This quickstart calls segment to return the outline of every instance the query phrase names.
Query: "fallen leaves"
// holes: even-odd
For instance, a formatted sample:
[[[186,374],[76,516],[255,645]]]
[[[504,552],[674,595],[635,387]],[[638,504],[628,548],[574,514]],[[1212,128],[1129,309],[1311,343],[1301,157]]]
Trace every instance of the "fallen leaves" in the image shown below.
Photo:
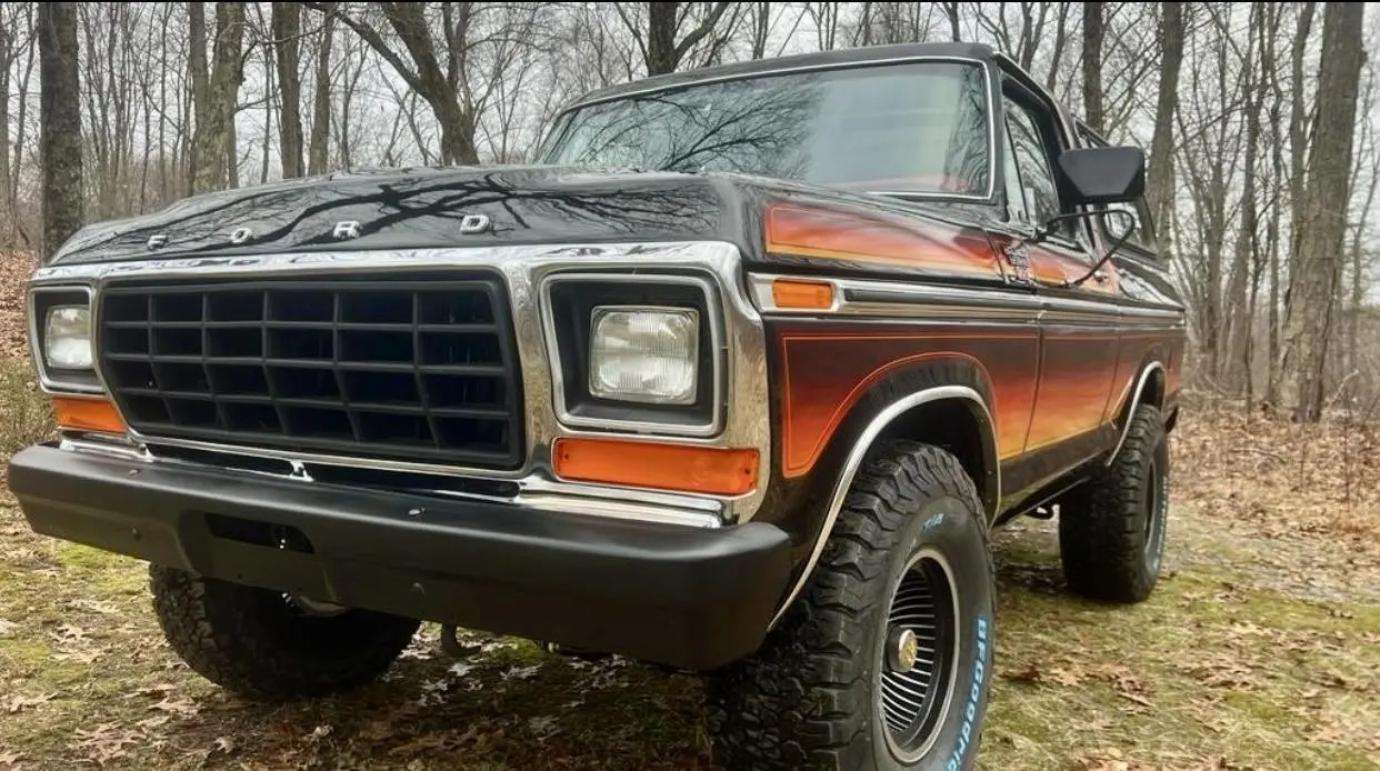
[[[1263,414],[1245,415],[1239,407],[1200,407],[1186,413],[1173,433],[1175,501],[1198,504],[1210,518],[1225,518],[1252,523],[1257,533],[1281,541],[1307,536],[1339,538],[1347,549],[1366,554],[1365,563],[1372,566],[1380,555],[1380,427],[1337,414],[1317,424],[1301,424]]]
[[[10,714],[16,714],[27,709],[49,702],[59,695],[55,692],[33,696],[26,696],[22,694],[15,694],[0,701],[0,711]]]
[[[138,745],[147,738],[143,730],[126,728],[116,723],[104,723],[89,729],[77,728],[74,732],[77,738],[76,747],[85,751],[87,759],[101,766],[128,756],[130,748]]]

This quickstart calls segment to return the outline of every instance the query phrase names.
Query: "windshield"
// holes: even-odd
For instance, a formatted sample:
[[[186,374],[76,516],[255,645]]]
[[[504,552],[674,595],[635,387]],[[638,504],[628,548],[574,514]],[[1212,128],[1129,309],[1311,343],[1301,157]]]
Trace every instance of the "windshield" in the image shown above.
[[[568,113],[555,131],[544,162],[609,170],[728,171],[870,191],[986,195],[988,183],[989,148],[986,88],[982,67],[967,64],[932,62],[821,71],[726,81],[644,94],[587,106]]]

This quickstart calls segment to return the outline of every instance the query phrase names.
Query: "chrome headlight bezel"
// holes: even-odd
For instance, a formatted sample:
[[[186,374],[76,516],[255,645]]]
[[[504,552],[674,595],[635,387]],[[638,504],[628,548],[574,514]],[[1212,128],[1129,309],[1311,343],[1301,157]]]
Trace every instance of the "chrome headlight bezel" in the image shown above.
[[[724,408],[725,350],[721,303],[717,284],[698,275],[662,274],[558,273],[547,277],[541,284],[541,309],[553,382],[553,399],[558,420],[566,426],[661,435],[703,437],[717,435],[722,429]],[[599,398],[591,389],[592,341],[595,309],[608,307],[674,311],[695,311],[698,319],[696,385],[691,401],[680,403],[650,400]],[[573,308],[570,296],[578,294],[581,299]]]
[[[73,393],[96,394],[105,393],[96,370],[96,354],[94,292],[87,285],[65,286],[59,285],[32,288],[29,293],[29,343],[41,385],[45,391],[53,393]],[[65,367],[52,365],[49,353],[49,317],[52,310],[66,306],[83,306],[87,308],[89,325],[88,340],[91,347],[91,361],[88,367]]]

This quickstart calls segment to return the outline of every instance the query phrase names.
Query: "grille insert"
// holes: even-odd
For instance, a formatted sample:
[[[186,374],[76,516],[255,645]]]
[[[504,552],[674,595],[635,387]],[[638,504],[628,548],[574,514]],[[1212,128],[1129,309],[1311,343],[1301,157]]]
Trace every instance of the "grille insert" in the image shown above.
[[[366,279],[347,281],[261,281],[192,286],[113,286],[102,291],[99,319],[100,366],[109,388],[130,425],[144,435],[188,438],[232,444],[281,447],[373,457],[515,468],[520,462],[522,413],[512,332],[501,284],[495,279],[400,281]]]

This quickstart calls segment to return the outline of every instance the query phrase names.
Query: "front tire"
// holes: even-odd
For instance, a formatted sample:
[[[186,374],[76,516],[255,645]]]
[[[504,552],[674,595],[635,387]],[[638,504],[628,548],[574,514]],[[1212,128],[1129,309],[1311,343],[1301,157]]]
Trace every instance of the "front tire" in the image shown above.
[[[406,647],[419,626],[418,621],[370,611],[350,609],[321,613],[278,592],[199,577],[181,570],[150,565],[150,581],[156,613],[169,645],[195,671],[226,689],[251,698],[277,700],[316,696],[360,686],[380,676]]]
[[[976,755],[990,684],[995,590],[984,515],[973,483],[954,456],[937,447],[897,441],[864,466],[855,479],[809,584],[757,654],[710,677],[710,728],[717,762],[725,767],[904,768],[932,769],[972,767]]]
[[[1140,405],[1132,415],[1126,439],[1110,466],[1099,468],[1091,479],[1069,493],[1060,506],[1059,531],[1062,563],[1067,582],[1075,592],[1094,599],[1131,603],[1146,600],[1153,590],[1162,568],[1167,524],[1169,458],[1166,432],[1160,411],[1152,405]]]

